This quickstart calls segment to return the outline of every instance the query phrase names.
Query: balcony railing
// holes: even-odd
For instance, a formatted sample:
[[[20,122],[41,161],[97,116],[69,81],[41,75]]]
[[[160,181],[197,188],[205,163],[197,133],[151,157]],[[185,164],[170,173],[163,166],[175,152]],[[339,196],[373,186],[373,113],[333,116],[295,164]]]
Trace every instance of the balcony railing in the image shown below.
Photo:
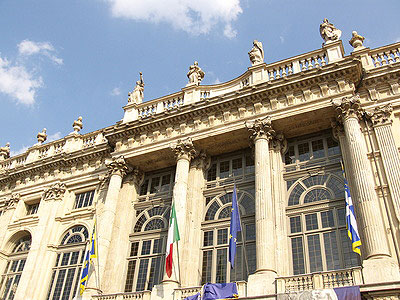
[[[359,285],[363,283],[361,272],[361,267],[349,269],[322,272],[300,275],[284,277],[277,277],[277,293],[282,293],[297,292],[307,290],[320,289],[324,289],[355,285]]]
[[[122,300],[126,299],[145,300],[150,300],[151,295],[151,291],[143,291],[141,292],[133,292],[119,293],[103,295],[94,295],[91,297],[95,300]]]

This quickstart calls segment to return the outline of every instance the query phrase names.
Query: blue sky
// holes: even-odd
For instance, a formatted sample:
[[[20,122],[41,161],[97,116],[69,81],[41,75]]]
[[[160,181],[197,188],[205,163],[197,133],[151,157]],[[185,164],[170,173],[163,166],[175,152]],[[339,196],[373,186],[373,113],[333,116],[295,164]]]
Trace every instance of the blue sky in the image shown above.
[[[351,46],[347,44],[353,30],[366,37],[365,46],[373,48],[400,41],[400,27],[398,22],[400,9],[400,0],[365,1],[283,0],[89,0],[1,0],[0,8],[0,147],[10,141],[12,154],[18,153],[37,142],[36,136],[45,126],[50,139],[60,138],[72,132],[72,122],[82,115],[84,127],[81,133],[87,133],[113,124],[123,118],[123,107],[127,102],[127,93],[132,91],[139,71],[143,72],[145,84],[145,101],[178,91],[187,84],[187,69],[196,59],[206,74],[202,84],[211,84],[230,80],[245,72],[250,63],[247,53],[251,48],[253,39],[263,41],[266,63],[273,62],[319,48],[323,42],[319,34],[319,25],[325,17],[342,31],[342,38],[347,55],[351,52]]]

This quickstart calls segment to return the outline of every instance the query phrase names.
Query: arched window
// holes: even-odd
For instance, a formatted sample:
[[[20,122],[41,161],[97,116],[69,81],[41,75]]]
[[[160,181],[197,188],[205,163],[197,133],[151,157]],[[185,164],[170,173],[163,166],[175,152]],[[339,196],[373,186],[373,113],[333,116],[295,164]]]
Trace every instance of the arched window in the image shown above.
[[[231,269],[228,256],[230,216],[232,207],[232,192],[225,192],[213,197],[207,197],[204,220],[202,228],[203,232],[203,244],[202,251],[203,255],[202,278],[202,284],[209,282],[215,282],[220,283],[232,281],[246,280],[249,274],[253,273],[256,267],[255,228],[254,213],[255,215],[254,187],[242,188],[239,187],[237,195],[242,226],[242,232],[239,231],[235,261],[235,267]],[[245,241],[243,244],[243,237]]]
[[[1,295],[1,299],[8,300],[13,300],[23,271],[30,247],[31,243],[31,237],[29,233],[25,232],[25,234],[15,242],[12,248],[12,252],[10,253],[4,273],[2,276],[0,286],[2,292]]]
[[[68,230],[64,235],[58,248],[56,262],[52,274],[50,287],[47,298],[52,300],[65,299],[72,299],[76,294],[79,283],[82,263],[84,258],[85,244],[89,236],[88,231],[83,225],[76,225]]]
[[[338,145],[329,135],[321,135],[308,138],[301,138],[289,142],[288,152],[286,154],[286,174],[284,174],[287,184],[288,196],[287,201],[288,230],[292,261],[292,271],[294,275],[322,271],[340,269],[358,266],[360,262],[358,255],[352,251],[350,241],[347,235],[345,220],[344,182],[340,167],[337,161],[341,159]]]
[[[164,260],[166,244],[167,230],[167,226],[171,207],[160,205],[137,212],[137,220],[133,229],[133,233],[130,237],[131,242],[131,246],[128,259],[128,263],[125,287],[125,292],[151,290],[153,286],[159,283],[162,279],[164,268]]]

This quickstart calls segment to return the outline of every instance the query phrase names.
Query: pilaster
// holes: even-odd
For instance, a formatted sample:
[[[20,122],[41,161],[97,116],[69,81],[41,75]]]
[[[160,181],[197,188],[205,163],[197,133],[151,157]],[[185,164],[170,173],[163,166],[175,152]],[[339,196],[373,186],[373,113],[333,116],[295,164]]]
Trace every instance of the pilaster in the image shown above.
[[[251,136],[250,137],[255,146],[255,210],[256,232],[256,273],[249,276],[248,285],[248,296],[269,294],[275,293],[276,263],[276,238],[275,215],[275,204],[272,198],[269,142],[278,135],[272,127],[271,117],[267,117],[263,119],[258,119],[251,123],[246,124]]]
[[[376,192],[372,169],[367,156],[367,147],[360,127],[359,120],[363,113],[360,101],[358,96],[332,100],[332,103],[338,115],[338,119],[343,122],[344,132],[346,140],[348,159],[351,166],[350,173],[347,172],[348,177],[352,177],[354,202],[361,237],[363,258],[363,271],[365,283],[380,282],[390,279],[397,280],[400,278],[398,267],[395,267],[394,262],[390,255],[388,243],[382,216]]]

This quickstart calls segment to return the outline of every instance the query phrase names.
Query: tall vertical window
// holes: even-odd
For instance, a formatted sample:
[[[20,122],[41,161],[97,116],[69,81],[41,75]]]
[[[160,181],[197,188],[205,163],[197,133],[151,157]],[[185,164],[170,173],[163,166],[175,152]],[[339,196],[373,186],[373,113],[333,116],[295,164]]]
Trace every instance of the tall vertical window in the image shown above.
[[[289,141],[288,150],[285,155],[286,171],[284,175],[287,184],[288,196],[288,206],[286,211],[288,217],[289,237],[292,261],[292,270],[294,275],[314,272],[340,269],[358,266],[360,262],[358,255],[352,251],[350,241],[347,235],[345,220],[344,182],[338,162],[341,158],[339,146],[328,133],[322,133],[317,136]]]
[[[92,205],[95,191],[94,190],[86,192],[77,194],[76,193],[74,209],[91,206]]]
[[[156,198],[166,198],[171,197],[172,193],[175,176],[175,170],[171,169],[167,169],[167,170],[151,173],[146,174],[143,182],[140,188],[139,195],[139,200],[140,202]]]
[[[1,299],[6,300],[13,300],[23,271],[31,243],[31,235],[26,235],[18,240],[15,244],[7,262],[5,270],[0,283]]]
[[[56,262],[52,274],[50,288],[47,297],[48,300],[66,300],[71,299],[76,295],[79,283],[82,263],[84,259],[85,243],[88,238],[88,231],[84,226],[78,225],[68,230],[63,237],[61,243],[58,248]]]
[[[154,285],[159,284],[162,279],[164,268],[164,264],[167,233],[167,227],[170,210],[169,206],[156,206],[138,212],[137,220],[132,233],[130,237],[131,241],[131,245],[128,257],[128,261],[125,286],[125,292],[151,290]]]

